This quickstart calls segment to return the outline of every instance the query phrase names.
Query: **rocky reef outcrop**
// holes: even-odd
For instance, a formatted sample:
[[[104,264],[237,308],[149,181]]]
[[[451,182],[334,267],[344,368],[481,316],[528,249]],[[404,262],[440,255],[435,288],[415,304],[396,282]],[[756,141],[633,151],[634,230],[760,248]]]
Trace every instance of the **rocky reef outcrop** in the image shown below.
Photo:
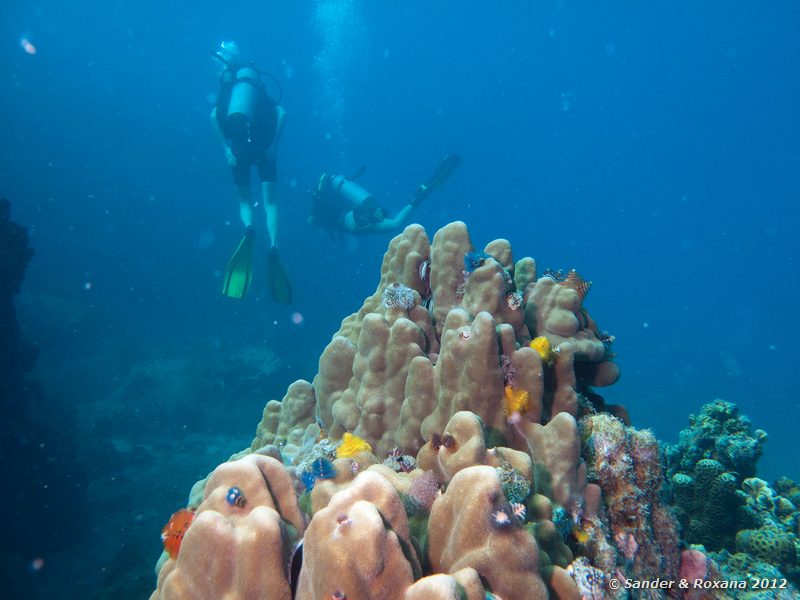
[[[665,493],[681,526],[682,536],[688,543],[702,546],[718,564],[723,574],[732,579],[786,580],[800,586],[800,538],[798,534],[800,493],[796,484],[784,477],[772,485],[757,477],[757,464],[768,436],[763,430],[754,428],[749,418],[741,414],[735,405],[719,399],[705,405],[697,415],[691,415],[688,427],[681,431],[678,444],[666,446],[664,452],[668,484]],[[764,590],[764,597],[769,597],[769,590]]]
[[[0,547],[0,572],[7,597],[29,597],[33,594],[29,578],[33,567],[54,551],[63,548],[85,523],[86,511],[86,472],[78,460],[74,442],[69,432],[75,418],[74,409],[46,396],[42,388],[29,374],[36,362],[37,350],[22,336],[15,309],[15,297],[20,291],[29,262],[34,255],[26,228],[10,220],[10,202],[0,198],[0,407],[3,417],[0,427],[0,474],[7,488],[0,496],[0,508],[5,516],[4,533]]]

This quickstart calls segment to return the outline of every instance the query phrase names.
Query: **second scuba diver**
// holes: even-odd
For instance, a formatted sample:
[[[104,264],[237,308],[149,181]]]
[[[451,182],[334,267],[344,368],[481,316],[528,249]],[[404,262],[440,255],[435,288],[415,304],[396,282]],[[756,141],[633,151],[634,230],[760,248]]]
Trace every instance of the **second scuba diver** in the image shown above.
[[[460,156],[449,153],[439,164],[427,182],[419,186],[410,200],[394,217],[389,217],[385,209],[379,206],[373,195],[354,181],[363,173],[364,169],[350,177],[323,173],[318,182],[308,223],[322,227],[334,233],[347,233],[354,234],[377,233],[395,230],[402,226],[413,212],[432,191],[442,185],[461,162]]]
[[[249,289],[252,279],[253,243],[254,239],[253,218],[253,205],[251,195],[251,167],[257,167],[270,244],[268,259],[270,287],[273,299],[278,303],[291,304],[291,283],[280,261],[277,248],[278,213],[275,195],[277,147],[283,131],[286,112],[277,101],[271,98],[259,76],[259,72],[253,65],[240,62],[238,45],[234,42],[223,42],[213,57],[221,65],[220,90],[216,104],[211,113],[211,121],[222,142],[228,163],[231,169],[240,204],[240,217],[245,229],[245,234],[227,267],[222,290],[225,295],[241,299]]]

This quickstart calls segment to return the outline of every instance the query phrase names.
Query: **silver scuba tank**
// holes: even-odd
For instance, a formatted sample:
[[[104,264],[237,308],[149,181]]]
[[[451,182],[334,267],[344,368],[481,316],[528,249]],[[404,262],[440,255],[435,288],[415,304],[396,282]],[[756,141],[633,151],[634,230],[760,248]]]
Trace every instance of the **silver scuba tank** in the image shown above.
[[[258,91],[257,87],[259,79],[257,71],[251,67],[242,67],[236,71],[236,82],[232,90],[226,117],[229,131],[238,132],[249,136],[249,126],[255,117],[258,101]]]
[[[332,177],[331,182],[331,188],[341,194],[351,205],[359,207],[363,205],[369,205],[375,202],[374,198],[372,194],[356,183],[348,179],[342,175],[337,175]]]

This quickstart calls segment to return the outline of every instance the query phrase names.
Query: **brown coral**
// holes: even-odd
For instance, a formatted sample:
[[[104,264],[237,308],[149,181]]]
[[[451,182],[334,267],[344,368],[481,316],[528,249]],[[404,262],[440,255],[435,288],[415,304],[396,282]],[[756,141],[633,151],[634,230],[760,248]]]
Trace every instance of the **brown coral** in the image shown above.
[[[368,471],[359,475],[351,485],[334,495],[327,506],[314,515],[306,531],[303,566],[300,573],[296,599],[303,600],[326,598],[338,590],[347,598],[383,598],[387,600],[403,598],[404,592],[420,574],[419,562],[413,550],[404,507],[392,485],[384,477]]]
[[[273,458],[257,455],[251,455],[239,460],[222,464],[212,474],[205,485],[205,498],[198,508],[196,517],[185,535],[178,558],[167,560],[160,569],[157,588],[150,600],[172,599],[209,600],[247,598],[256,590],[271,590],[272,598],[288,600],[291,596],[287,570],[290,553],[295,540],[303,533],[305,526],[304,518],[298,507],[291,478],[280,463]],[[231,487],[237,487],[248,501],[243,505],[231,505],[226,499]]]
[[[167,590],[196,597],[241,597],[270,588],[277,598],[285,597],[288,581],[286,558],[305,526],[294,492],[304,490],[298,476],[315,443],[336,445],[347,432],[363,438],[374,450],[334,461],[336,477],[317,481],[307,504],[313,516],[306,532],[297,598],[349,597],[394,599],[484,597],[482,577],[501,598],[546,598],[536,542],[523,526],[524,506],[503,496],[503,489],[520,504],[530,493],[535,462],[538,494],[528,505],[538,518],[524,527],[537,531],[547,549],[547,579],[555,597],[574,597],[576,591],[563,567],[570,559],[569,549],[556,538],[552,501],[566,505],[576,513],[587,488],[587,517],[600,525],[602,496],[597,485],[587,487],[576,427],[579,393],[591,397],[589,386],[613,384],[620,372],[610,360],[608,336],[602,335],[582,304],[589,286],[574,272],[559,284],[547,277],[537,279],[535,262],[529,256],[515,262],[509,241],[500,238],[485,245],[485,259],[467,276],[464,272],[464,255],[475,250],[465,225],[456,221],[438,231],[430,244],[423,228],[415,224],[393,239],[384,257],[379,285],[358,311],[346,317],[321,356],[314,383],[294,382],[281,402],[268,402],[249,452],[257,453],[219,468],[207,481],[202,503],[197,497],[203,486],[194,488],[199,517],[186,536],[187,558],[165,563],[154,599]],[[429,540],[430,575],[424,578],[401,495],[415,513],[414,530]],[[397,474],[380,462],[392,452],[417,456],[419,471]],[[557,353],[543,357],[527,345],[534,336],[544,336]],[[231,506],[224,500],[233,485],[239,486],[246,499]],[[404,303],[381,302],[387,290],[403,293]],[[215,549],[218,543],[221,555],[201,560],[197,548]],[[515,395],[508,411],[504,402],[506,384]],[[604,490],[615,508],[613,490]],[[533,511],[547,501],[550,510]],[[605,408],[599,396],[594,408]],[[290,465],[285,471],[276,458]]]
[[[619,371],[607,359],[607,349],[582,306],[582,298],[573,285],[560,285],[547,276],[534,281],[536,264],[530,259],[518,261],[521,271],[517,279],[510,246],[506,240],[492,241],[485,250],[493,255],[472,273],[461,297],[455,291],[462,282],[463,256],[473,248],[464,223],[453,223],[438,231],[431,246],[420,227],[414,225],[392,241],[384,259],[379,287],[356,314],[349,316],[324,352],[313,388],[307,391],[300,382],[293,385],[283,403],[269,403],[254,447],[302,435],[304,424],[318,418],[334,440],[351,431],[367,440],[381,457],[397,446],[406,453],[415,454],[433,434],[442,430],[451,416],[462,409],[474,412],[492,429],[505,432],[514,448],[526,447],[509,423],[502,403],[507,376],[514,376],[514,389],[529,396],[522,419],[539,424],[544,416],[566,412],[577,416],[577,389],[586,383],[606,386],[616,380]],[[408,312],[385,308],[379,300],[387,285],[403,285],[425,294],[426,288],[419,275],[419,264],[430,255],[431,313],[418,305]],[[555,388],[545,390],[543,361],[525,346],[533,334],[545,336],[560,351],[554,367]],[[524,311],[511,309],[505,299],[508,287],[513,285],[527,283]],[[575,274],[564,281],[575,282]]]
[[[496,470],[485,466],[468,467],[456,474],[445,493],[433,505],[429,524],[429,555],[433,569],[439,572],[450,573],[468,566],[478,572],[489,584],[493,592],[504,598],[525,598],[531,600],[543,600],[549,598],[545,586],[539,575],[538,547],[534,538],[522,528],[499,529],[493,525],[492,515],[505,500]]]

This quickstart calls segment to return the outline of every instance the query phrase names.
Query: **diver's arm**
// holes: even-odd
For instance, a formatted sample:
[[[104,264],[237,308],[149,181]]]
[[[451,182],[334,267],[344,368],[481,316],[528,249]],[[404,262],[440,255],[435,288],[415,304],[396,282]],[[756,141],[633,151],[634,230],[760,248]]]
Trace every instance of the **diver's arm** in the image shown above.
[[[349,210],[341,219],[341,228],[348,232],[353,233],[357,232],[358,230],[356,223],[354,214],[352,210]]]
[[[279,105],[275,107],[276,115],[276,130],[272,142],[267,150],[266,154],[268,158],[273,159],[276,157],[277,151],[277,147],[282,137],[287,111]]]
[[[373,232],[383,232],[395,230],[402,226],[403,224],[409,217],[414,208],[411,204],[405,206],[391,219],[387,218],[380,222],[373,225],[369,230]]]
[[[227,161],[230,166],[236,166],[236,159],[231,149],[229,141],[225,137],[220,126],[217,116],[217,107],[214,107],[211,112],[210,117],[213,128],[217,134],[224,148]]]
[[[212,110],[210,114],[210,119],[214,130],[217,134],[223,146],[228,146],[228,142],[225,138],[220,126],[219,121],[217,117],[217,107],[215,106]]]

